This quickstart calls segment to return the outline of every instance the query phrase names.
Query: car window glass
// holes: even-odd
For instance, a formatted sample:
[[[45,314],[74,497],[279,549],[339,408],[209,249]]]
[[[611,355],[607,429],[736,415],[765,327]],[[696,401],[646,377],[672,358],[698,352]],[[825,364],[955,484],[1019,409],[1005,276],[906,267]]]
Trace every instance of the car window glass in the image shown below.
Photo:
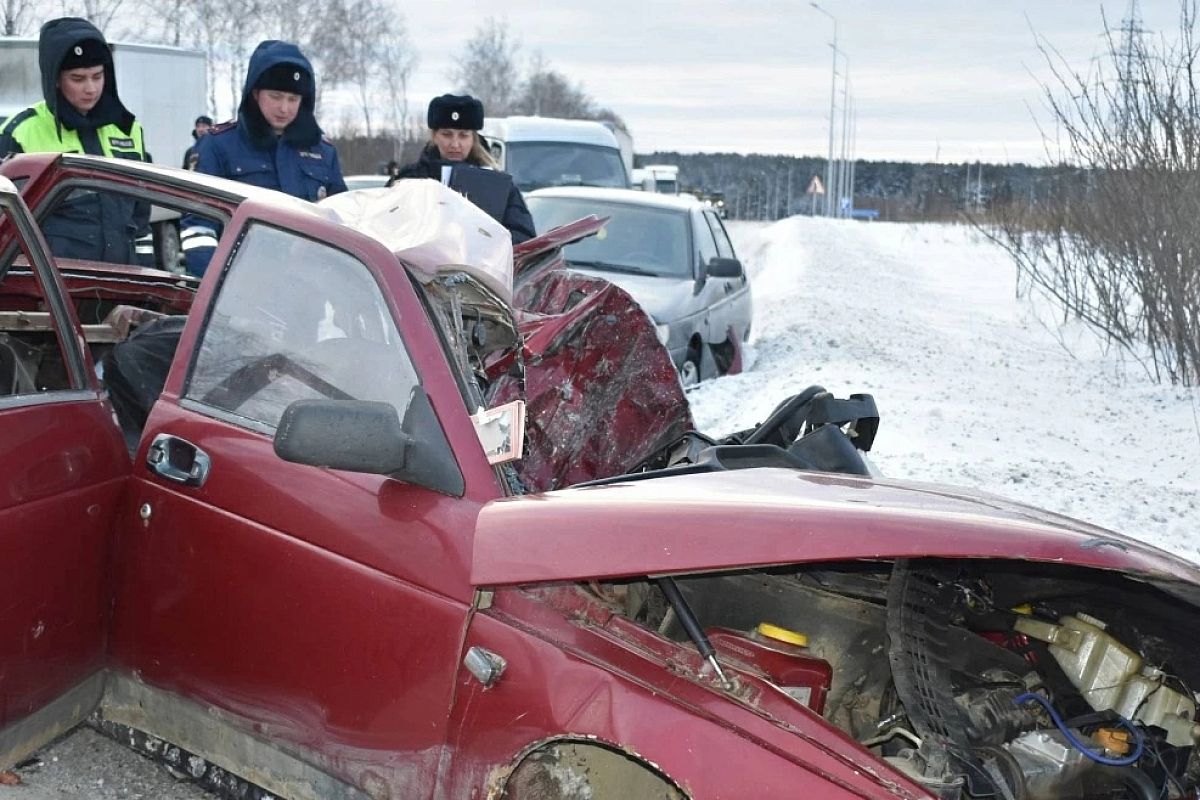
[[[17,248],[10,251],[8,263],[0,264],[0,404],[7,397],[36,394],[83,387],[73,387],[62,344],[60,327],[65,321],[55,319],[41,277],[33,266],[25,243],[16,228],[15,221],[4,204],[0,202],[0,240],[8,240],[16,233]]]
[[[719,253],[711,230],[707,224],[701,224],[696,226],[695,232],[696,236],[697,248],[701,264],[708,264],[711,259],[719,255]]]
[[[120,192],[88,186],[73,188],[55,198],[47,209],[39,214],[39,224],[55,259],[60,262],[79,261],[155,268],[175,272],[183,272],[183,257],[180,242],[180,211]],[[220,230],[219,222],[208,220],[209,228]]]
[[[544,187],[576,185],[625,188],[629,180],[618,149],[573,143],[539,142],[509,143],[506,161],[506,170],[521,190],[526,191]]]
[[[310,239],[264,225],[254,225],[239,244],[205,329],[185,397],[230,414],[258,429],[276,427],[284,409],[295,400],[327,398],[391,402],[402,417],[409,397],[418,381],[384,297],[366,266],[351,255]]]
[[[667,277],[692,277],[687,228],[688,214],[679,210],[629,203],[606,203],[576,198],[534,197],[526,199],[538,230],[545,231],[590,215],[609,218],[608,222],[598,234],[564,248],[564,256],[569,262],[584,267],[617,272],[642,273]]]
[[[736,258],[735,253],[732,245],[721,222],[714,213],[705,211],[704,216],[708,223],[715,241],[718,253],[721,257],[728,258]]]

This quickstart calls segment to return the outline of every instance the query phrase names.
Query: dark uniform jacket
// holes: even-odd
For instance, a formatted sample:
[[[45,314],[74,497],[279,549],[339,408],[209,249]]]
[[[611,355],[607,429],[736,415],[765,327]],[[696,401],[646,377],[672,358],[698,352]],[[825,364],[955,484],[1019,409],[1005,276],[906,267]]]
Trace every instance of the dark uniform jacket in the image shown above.
[[[120,101],[111,56],[104,62],[105,80],[102,98],[86,115],[69,105],[56,86],[62,63],[74,45],[89,38],[105,43],[103,35],[89,21],[66,17],[46,23],[39,39],[39,62],[44,100],[8,119],[0,130],[0,158],[23,152],[79,153],[147,161],[142,127]],[[152,254],[148,205],[107,192],[78,192],[60,204],[43,224],[43,232],[55,256],[120,263],[147,263]]]
[[[496,172],[508,178],[511,187],[503,213],[497,220],[510,232],[513,244],[518,244],[536,236],[535,225],[521,194],[506,173]],[[391,180],[388,185],[392,185],[396,180],[412,178],[429,178],[440,181],[443,166],[454,166],[461,163],[441,159],[439,151],[435,145],[430,144],[422,152],[419,160],[401,168],[396,177]]]
[[[303,93],[299,114],[280,136],[276,136],[262,115],[252,94],[255,84],[266,70],[279,64],[296,65],[312,76],[312,65],[294,44],[280,41],[266,41],[258,46],[251,57],[237,120],[215,127],[195,144],[199,154],[198,171],[266,188],[278,190],[305,200],[314,201],[347,190],[335,147],[324,139],[314,117],[315,91]]]
[[[195,169],[200,172],[286,193],[305,200],[316,201],[347,190],[335,147],[324,139],[315,118],[315,81],[307,81],[298,115],[280,137],[276,135],[262,115],[252,94],[254,87],[265,71],[279,64],[293,65],[313,76],[312,65],[295,44],[270,39],[261,43],[251,56],[237,119],[212,128],[193,145],[198,153]],[[211,221],[184,216],[181,240],[188,273],[203,276],[221,233]]]

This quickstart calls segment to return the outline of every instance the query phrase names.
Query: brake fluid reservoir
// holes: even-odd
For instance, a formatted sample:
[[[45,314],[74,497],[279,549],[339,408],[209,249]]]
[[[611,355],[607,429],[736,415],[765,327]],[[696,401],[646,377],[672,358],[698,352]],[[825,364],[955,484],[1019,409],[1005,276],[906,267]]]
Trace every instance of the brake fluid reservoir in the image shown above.
[[[705,631],[716,650],[755,667],[762,672],[777,686],[789,695],[818,714],[822,714],[832,679],[832,669],[827,661],[807,654],[803,646],[776,638],[758,633],[749,634],[726,628],[713,627]]]

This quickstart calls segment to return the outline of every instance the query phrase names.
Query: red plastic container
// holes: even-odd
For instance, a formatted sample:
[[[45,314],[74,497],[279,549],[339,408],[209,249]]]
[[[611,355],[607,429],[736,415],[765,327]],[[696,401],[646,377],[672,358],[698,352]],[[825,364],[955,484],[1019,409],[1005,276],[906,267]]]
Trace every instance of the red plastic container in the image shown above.
[[[719,654],[757,668],[786,693],[818,714],[823,714],[826,698],[832,682],[832,668],[827,661],[808,655],[805,648],[742,631],[715,627],[706,630],[706,634]]]

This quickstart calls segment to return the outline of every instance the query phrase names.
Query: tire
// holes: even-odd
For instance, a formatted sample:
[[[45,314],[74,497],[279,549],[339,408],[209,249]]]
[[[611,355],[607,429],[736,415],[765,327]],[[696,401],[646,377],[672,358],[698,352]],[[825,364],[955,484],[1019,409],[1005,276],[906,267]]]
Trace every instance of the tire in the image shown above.
[[[166,221],[155,224],[153,230],[154,248],[159,267],[164,270],[177,273],[182,271],[181,263],[182,257],[179,229],[173,221]]]

